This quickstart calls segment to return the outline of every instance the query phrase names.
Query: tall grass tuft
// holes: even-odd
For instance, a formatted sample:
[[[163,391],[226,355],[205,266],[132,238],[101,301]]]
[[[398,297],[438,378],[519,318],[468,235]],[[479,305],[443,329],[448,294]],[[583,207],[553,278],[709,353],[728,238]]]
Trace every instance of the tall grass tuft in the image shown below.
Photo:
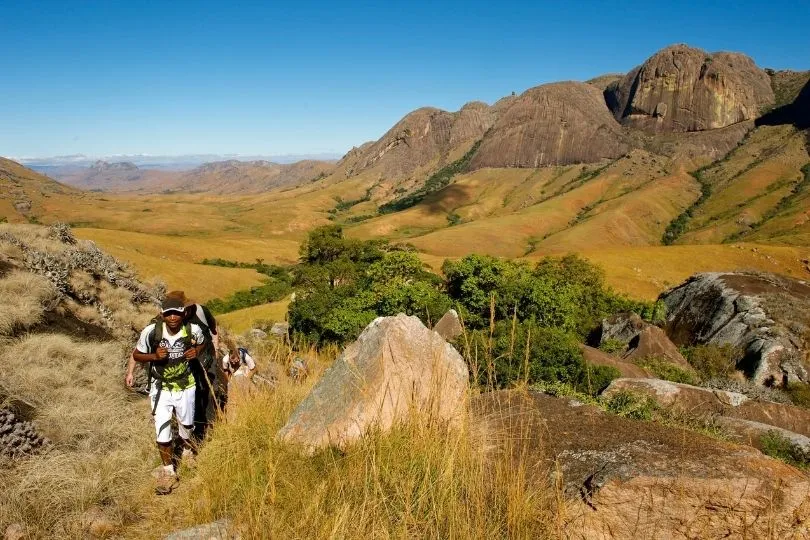
[[[308,457],[293,446],[275,440],[275,435],[314,383],[300,385],[282,380],[275,390],[258,390],[232,397],[227,416],[216,428],[200,454],[194,480],[181,502],[187,524],[208,522],[224,517],[232,518],[243,538],[389,538],[393,537],[450,538],[547,537],[554,526],[552,492],[542,478],[531,478],[527,459],[520,451],[487,452],[496,443],[509,450],[509,441],[485,441],[468,423],[452,430],[424,421],[417,415],[387,433],[371,432],[344,452],[328,448]]]

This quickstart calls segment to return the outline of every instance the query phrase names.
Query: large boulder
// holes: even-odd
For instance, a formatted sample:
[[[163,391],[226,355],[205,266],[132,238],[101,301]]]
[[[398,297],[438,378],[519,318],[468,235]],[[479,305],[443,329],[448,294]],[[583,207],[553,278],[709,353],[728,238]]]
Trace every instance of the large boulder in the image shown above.
[[[686,369],[691,369],[691,367],[675,345],[667,336],[663,330],[653,325],[646,324],[639,334],[629,343],[630,350],[623,356],[623,360],[638,361],[652,357],[664,360],[670,363]]]
[[[757,118],[763,109],[775,101],[768,74],[756,66],[752,59],[742,54],[725,52],[710,54],[702,50],[682,45],[674,45],[659,51],[644,63],[627,74],[623,79],[612,84],[605,90],[605,99],[617,119],[624,124],[651,132],[690,132],[721,128]]]
[[[706,344],[729,344],[745,351],[745,356],[738,367],[758,384],[777,385],[799,381],[810,382],[806,353],[806,336],[810,334],[810,286],[805,282],[770,274],[738,272],[734,273],[705,273],[695,275],[682,284],[663,293],[661,297],[667,307],[667,333],[677,345]]]
[[[566,538],[588,539],[637,538],[803,538],[810,535],[810,478],[804,473],[748,447],[725,442],[698,434],[647,422],[625,419],[590,406],[536,393],[513,392],[482,393],[471,401],[471,410],[484,439],[481,446],[492,453],[511,448],[509,455],[520,457],[542,489],[554,489],[549,483],[554,482],[567,496],[560,526]]]
[[[303,446],[308,452],[331,445],[342,448],[361,437],[371,428],[386,430],[416,411],[435,421],[453,423],[462,417],[466,400],[469,380],[468,369],[461,355],[439,335],[425,327],[417,317],[400,314],[394,317],[380,317],[371,322],[353,344],[349,345],[322,377],[304,401],[295,409],[286,425],[278,432],[278,439]]]
[[[764,424],[810,437],[810,410],[788,404],[754,400],[741,393],[701,387],[649,378],[617,378],[603,391],[602,395],[611,396],[618,392],[629,392],[648,396],[654,399],[659,405],[676,409],[694,416],[722,416]]]
[[[603,319],[599,333],[599,344],[603,345],[611,341],[622,343],[627,347],[622,354],[622,359],[626,362],[638,362],[649,357],[660,359],[687,369],[691,369],[688,363],[676,346],[668,337],[665,332],[656,326],[643,321],[639,315],[632,313],[620,313]]]
[[[627,345],[636,337],[637,337],[646,324],[637,313],[619,313],[603,319],[601,325],[601,331],[599,339],[600,346],[608,341],[617,341]]]

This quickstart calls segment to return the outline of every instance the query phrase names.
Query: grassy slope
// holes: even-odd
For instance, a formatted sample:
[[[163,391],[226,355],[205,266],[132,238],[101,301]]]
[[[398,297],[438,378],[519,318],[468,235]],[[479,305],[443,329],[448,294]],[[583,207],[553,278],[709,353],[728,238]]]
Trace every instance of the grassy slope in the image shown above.
[[[233,333],[237,334],[241,334],[252,328],[254,329],[256,321],[284,321],[286,318],[287,309],[290,302],[289,298],[270,303],[239,310],[217,316],[217,320],[219,324],[224,326]]]
[[[753,131],[744,144],[724,159],[704,171],[703,176],[712,186],[712,195],[695,213],[688,225],[686,233],[679,238],[678,243],[718,243],[740,239],[756,238],[761,241],[773,237],[780,236],[780,243],[786,243],[791,235],[808,231],[794,228],[789,221],[781,221],[779,229],[768,227],[771,235],[761,235],[750,226],[757,223],[785,197],[802,176],[800,168],[810,161],[806,146],[806,133],[797,132],[790,126],[765,127]],[[799,199],[794,206],[780,213],[781,217],[799,216],[808,208]]]

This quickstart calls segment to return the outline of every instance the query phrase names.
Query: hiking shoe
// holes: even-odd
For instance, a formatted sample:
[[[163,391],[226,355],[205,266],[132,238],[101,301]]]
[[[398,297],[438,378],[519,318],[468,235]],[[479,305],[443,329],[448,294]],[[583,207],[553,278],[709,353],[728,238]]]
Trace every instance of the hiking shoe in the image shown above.
[[[159,477],[158,477],[155,490],[157,495],[166,495],[171,493],[179,484],[179,479],[175,473],[163,470]]]
[[[196,468],[197,463],[196,460],[196,455],[191,449],[185,448],[182,453],[182,462],[187,468],[192,469]]]

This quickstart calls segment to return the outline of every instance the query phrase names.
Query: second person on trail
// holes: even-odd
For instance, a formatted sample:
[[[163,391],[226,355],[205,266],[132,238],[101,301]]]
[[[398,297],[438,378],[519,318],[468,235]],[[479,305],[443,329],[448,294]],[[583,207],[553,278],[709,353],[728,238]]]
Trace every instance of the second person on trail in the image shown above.
[[[161,322],[150,323],[141,333],[132,357],[138,362],[149,363],[150,401],[155,427],[157,444],[163,468],[159,477],[156,491],[160,494],[170,493],[177,483],[178,479],[172,460],[173,447],[172,418],[176,416],[178,433],[184,448],[183,453],[185,459],[193,456],[192,430],[194,426],[195,380],[191,367],[204,347],[205,337],[200,326],[185,321],[185,307],[179,299],[168,296],[161,305]]]

